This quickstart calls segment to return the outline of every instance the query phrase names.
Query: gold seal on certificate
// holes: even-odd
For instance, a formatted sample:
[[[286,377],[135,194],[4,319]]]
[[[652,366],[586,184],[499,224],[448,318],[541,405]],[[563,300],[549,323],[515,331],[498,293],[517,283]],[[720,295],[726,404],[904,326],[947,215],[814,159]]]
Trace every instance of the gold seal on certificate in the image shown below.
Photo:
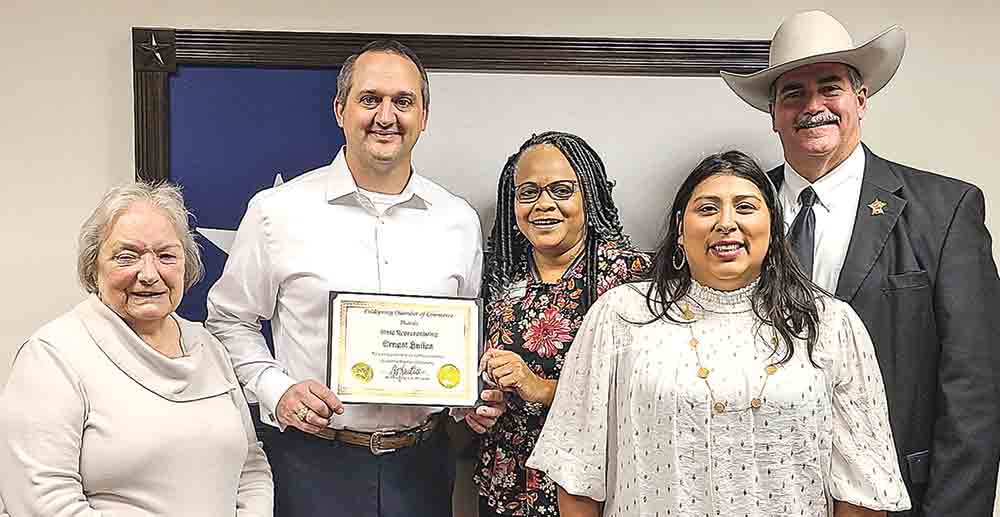
[[[329,331],[327,382],[343,402],[463,407],[474,406],[479,396],[481,380],[477,374],[481,347],[481,301],[474,299],[332,292],[330,296]]]
[[[373,371],[371,367],[364,362],[360,362],[351,367],[351,373],[353,377],[363,383],[367,383],[373,379]]]
[[[438,371],[437,377],[439,382],[443,387],[451,389],[459,385],[461,376],[460,371],[457,367],[451,364],[445,364]]]

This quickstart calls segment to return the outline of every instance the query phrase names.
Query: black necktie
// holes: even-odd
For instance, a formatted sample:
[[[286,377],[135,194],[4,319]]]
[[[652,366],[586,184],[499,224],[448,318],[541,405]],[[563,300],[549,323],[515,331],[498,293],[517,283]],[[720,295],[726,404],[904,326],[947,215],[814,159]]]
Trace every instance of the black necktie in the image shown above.
[[[799,202],[801,207],[793,222],[788,235],[792,249],[799,261],[801,268],[807,277],[812,278],[814,253],[815,231],[816,222],[813,206],[817,199],[815,192],[811,187],[807,187],[799,194]]]

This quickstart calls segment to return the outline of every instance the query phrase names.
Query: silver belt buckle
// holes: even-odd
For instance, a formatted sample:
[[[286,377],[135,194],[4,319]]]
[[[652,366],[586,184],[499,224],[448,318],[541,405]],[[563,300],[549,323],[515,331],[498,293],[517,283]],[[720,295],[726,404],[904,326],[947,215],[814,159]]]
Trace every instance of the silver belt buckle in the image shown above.
[[[379,456],[396,451],[398,449],[382,448],[382,437],[396,433],[387,433],[379,431],[374,431],[371,435],[369,446],[370,451],[374,456]]]

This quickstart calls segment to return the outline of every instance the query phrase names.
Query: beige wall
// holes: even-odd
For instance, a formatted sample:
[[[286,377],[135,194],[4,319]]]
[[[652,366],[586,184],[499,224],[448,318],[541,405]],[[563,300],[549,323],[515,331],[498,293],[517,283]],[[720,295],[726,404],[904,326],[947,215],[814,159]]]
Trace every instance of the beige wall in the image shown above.
[[[306,30],[663,37],[768,38],[782,18],[799,8],[825,8],[842,20],[857,37],[869,37],[894,22],[903,25],[909,34],[909,49],[898,74],[888,88],[874,98],[864,127],[865,140],[884,156],[973,181],[986,191],[992,234],[1000,233],[1000,219],[991,216],[1000,203],[1000,180],[994,172],[995,124],[998,114],[994,86],[1000,79],[1000,39],[993,27],[1000,18],[1000,6],[986,0],[951,2],[933,8],[916,6],[910,1],[890,0],[877,7],[871,1],[817,2],[731,2],[711,0],[672,3],[664,0],[619,0],[617,8],[594,0],[512,0],[483,3],[434,0],[381,2],[376,9],[362,3],[281,1],[59,2],[0,1],[0,69],[4,79],[0,91],[0,168],[8,186],[0,197],[7,245],[0,257],[0,270],[7,295],[0,308],[0,383],[5,379],[15,347],[40,324],[70,308],[82,295],[74,278],[74,238],[79,224],[106,188],[133,178],[133,108],[131,95],[130,30],[132,26]],[[760,131],[768,131],[767,121],[762,118]]]
[[[6,244],[0,260],[5,297],[0,310],[0,384],[6,377],[10,361],[18,344],[42,323],[63,312],[82,297],[74,273],[74,239],[79,224],[107,187],[133,179],[133,118],[130,59],[130,26],[343,31],[662,37],[769,38],[782,18],[800,8],[824,8],[842,20],[856,37],[867,37],[896,22],[909,33],[909,47],[901,69],[889,88],[874,98],[864,131],[865,139],[881,155],[976,182],[986,192],[992,233],[1000,234],[1000,219],[992,215],[1000,205],[1000,180],[995,173],[996,101],[995,86],[1000,80],[1000,38],[994,29],[1000,17],[1000,6],[988,0],[948,2],[927,8],[909,0],[820,2],[758,2],[623,0],[614,3],[589,0],[511,0],[483,3],[438,0],[365,2],[243,1],[232,0],[152,2],[126,0],[89,2],[4,0],[0,5],[0,118],[0,166],[6,185],[0,198]],[[769,130],[764,119],[760,131]]]

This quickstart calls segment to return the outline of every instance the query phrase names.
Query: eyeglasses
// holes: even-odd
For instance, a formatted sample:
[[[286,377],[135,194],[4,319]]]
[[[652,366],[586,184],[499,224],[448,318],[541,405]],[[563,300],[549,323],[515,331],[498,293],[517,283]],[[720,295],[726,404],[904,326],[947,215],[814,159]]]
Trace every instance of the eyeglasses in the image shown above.
[[[519,185],[515,186],[515,196],[518,202],[527,204],[536,202],[540,197],[543,191],[547,192],[553,200],[564,201],[572,198],[577,189],[577,181],[573,180],[560,180],[549,183],[545,186],[541,186],[533,182],[526,182]]]

